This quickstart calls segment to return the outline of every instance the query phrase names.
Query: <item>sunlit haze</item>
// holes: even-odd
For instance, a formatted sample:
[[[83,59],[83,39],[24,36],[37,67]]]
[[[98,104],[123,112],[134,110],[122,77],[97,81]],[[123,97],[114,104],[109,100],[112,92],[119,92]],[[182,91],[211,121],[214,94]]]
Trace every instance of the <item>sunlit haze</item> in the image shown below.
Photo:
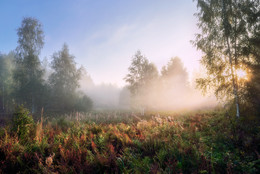
[[[237,73],[238,79],[242,79],[247,80],[248,79],[248,75],[246,71],[247,70],[239,69],[238,68]]]
[[[93,80],[95,84],[108,83],[115,84],[120,87],[126,85],[123,79],[127,73],[132,57],[138,49],[152,62],[158,67],[159,71],[163,65],[166,65],[170,58],[177,56],[182,60],[191,78],[191,74],[198,68],[201,54],[193,47],[190,41],[194,39],[194,35],[198,30],[196,25],[197,21],[193,15],[196,11],[196,4],[190,0],[167,0],[163,1],[149,0],[140,1],[136,0],[126,1],[102,0],[98,1],[80,0],[73,1],[65,0],[46,1],[24,0],[14,1],[0,0],[0,17],[1,21],[0,32],[0,52],[5,53],[15,49],[17,45],[17,29],[21,24],[23,17],[34,17],[41,21],[45,35],[45,44],[40,56],[41,60],[45,57],[50,60],[52,54],[56,51],[60,50],[64,42],[69,45],[70,53],[74,55],[79,66],[83,65]]]

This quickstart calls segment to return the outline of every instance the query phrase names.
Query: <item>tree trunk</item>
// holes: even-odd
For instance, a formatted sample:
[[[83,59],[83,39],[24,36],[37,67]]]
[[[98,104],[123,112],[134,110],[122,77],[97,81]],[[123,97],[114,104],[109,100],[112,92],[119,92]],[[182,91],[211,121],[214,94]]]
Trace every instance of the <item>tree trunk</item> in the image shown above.
[[[240,117],[239,101],[238,92],[238,87],[236,82],[233,68],[232,57],[231,55],[229,42],[228,38],[226,38],[228,47],[229,52],[228,50],[229,56],[229,61],[231,68],[232,81],[233,87],[233,91],[235,98],[236,112],[236,116],[239,117]],[[236,72],[236,69],[235,70]]]
[[[238,87],[236,78],[234,74],[233,65],[232,56],[230,48],[229,32],[228,29],[228,20],[226,16],[226,7],[224,1],[225,0],[222,0],[223,7],[222,11],[223,13],[224,27],[224,31],[226,39],[226,43],[228,48],[228,53],[229,61],[231,69],[232,82],[233,88],[234,97],[236,108],[236,115],[239,119],[240,115],[239,102],[238,91]],[[235,64],[237,61],[238,60],[235,60]],[[236,70],[236,65],[235,67],[235,72]],[[235,58],[237,59],[236,56]]]

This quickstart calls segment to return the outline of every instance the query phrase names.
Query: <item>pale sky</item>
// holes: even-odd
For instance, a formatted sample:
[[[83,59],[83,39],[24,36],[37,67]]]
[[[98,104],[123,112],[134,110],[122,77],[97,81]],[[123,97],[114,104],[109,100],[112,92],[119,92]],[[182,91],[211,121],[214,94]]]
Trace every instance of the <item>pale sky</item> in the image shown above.
[[[0,53],[7,53],[17,47],[17,36],[16,31],[21,24],[23,17],[35,17],[42,23],[45,36],[45,44],[40,56],[42,60],[45,56],[50,60],[53,53],[60,50],[64,42],[68,44],[70,51],[76,58],[77,63],[84,66],[96,84],[103,83],[101,82],[116,84],[119,86],[125,85],[124,78],[128,71],[132,57],[138,49],[152,62],[157,66],[159,71],[163,65],[166,65],[170,58],[177,56],[181,58],[190,75],[193,71],[199,67],[199,61],[201,54],[190,42],[198,31],[196,24],[197,20],[194,14],[197,10],[196,3],[191,0],[46,0],[42,1],[38,0],[0,0]]]

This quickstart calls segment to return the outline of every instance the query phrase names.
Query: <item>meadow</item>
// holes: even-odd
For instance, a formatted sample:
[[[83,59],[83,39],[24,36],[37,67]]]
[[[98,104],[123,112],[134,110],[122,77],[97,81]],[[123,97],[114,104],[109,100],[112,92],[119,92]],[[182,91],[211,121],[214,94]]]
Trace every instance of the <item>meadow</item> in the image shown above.
[[[49,116],[43,113],[37,115],[37,117],[32,117],[26,109],[20,107],[13,116],[12,120],[7,120],[5,126],[0,127],[0,173],[255,173],[259,172],[260,167],[259,150],[260,138],[259,127],[255,121],[245,120],[240,124],[242,120],[238,120],[234,117],[229,116],[228,112],[224,111],[212,111],[176,113],[170,112],[150,112],[142,116],[136,113],[115,111],[83,113],[75,113],[59,116]]]

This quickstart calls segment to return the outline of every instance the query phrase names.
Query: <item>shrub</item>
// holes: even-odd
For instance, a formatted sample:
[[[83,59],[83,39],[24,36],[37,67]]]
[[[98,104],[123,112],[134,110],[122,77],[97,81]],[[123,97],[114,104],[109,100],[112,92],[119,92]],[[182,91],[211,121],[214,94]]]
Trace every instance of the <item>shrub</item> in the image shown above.
[[[13,114],[12,127],[12,131],[16,132],[20,140],[26,140],[29,136],[32,131],[34,125],[34,121],[31,115],[30,115],[28,110],[22,106],[19,106],[15,111],[14,116]]]
[[[83,97],[79,98],[75,106],[75,109],[80,112],[87,112],[91,111],[91,110],[93,106],[93,102],[88,96],[84,95]]]

